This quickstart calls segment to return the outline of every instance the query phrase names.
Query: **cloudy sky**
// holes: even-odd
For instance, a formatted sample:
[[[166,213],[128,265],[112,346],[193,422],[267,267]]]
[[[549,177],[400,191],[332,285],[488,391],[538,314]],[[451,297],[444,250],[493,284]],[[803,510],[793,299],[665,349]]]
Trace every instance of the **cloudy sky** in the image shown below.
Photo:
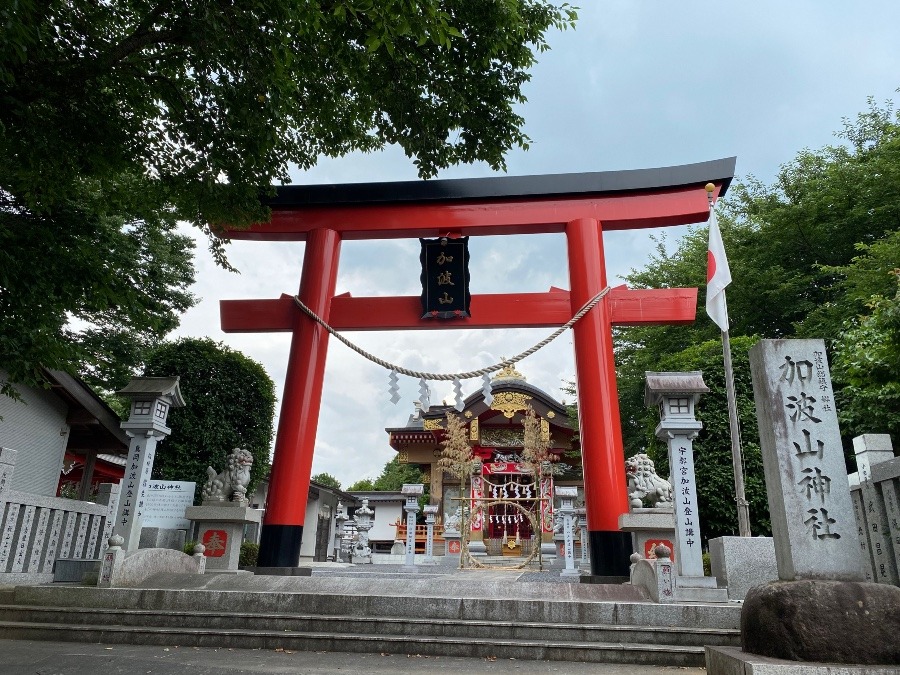
[[[843,3],[814,1],[722,3],[583,0],[577,29],[551,35],[552,51],[542,54],[526,92],[529,101],[521,109],[533,147],[508,156],[509,175],[596,171],[669,166],[737,156],[737,176],[753,175],[767,182],[801,149],[833,144],[842,120],[863,110],[870,95],[880,102],[893,97],[900,84],[900,2]],[[387,398],[387,372],[331,339],[313,471],[334,474],[345,487],[359,478],[376,476],[393,455],[383,428],[405,425],[416,395],[416,382],[402,382],[403,399],[395,406]],[[225,335],[219,327],[219,299],[266,298],[297,292],[304,249],[303,243],[233,242],[228,253],[240,276],[215,267],[199,240],[195,293],[202,301],[184,316],[178,335],[208,336],[239,350],[263,364],[281,393],[290,341],[290,334]],[[550,333],[551,329],[526,330],[370,332],[347,335],[367,350],[401,366],[435,372],[457,372],[482,367],[523,351]],[[470,239],[472,293],[545,291],[552,285],[568,288],[564,235]],[[417,240],[343,243],[337,292],[359,296],[420,294]],[[312,172],[294,172],[295,183],[337,183],[416,179],[415,169],[399,150],[389,149],[382,153],[323,161]],[[561,398],[560,386],[575,375],[570,332],[519,365],[529,382]],[[648,231],[607,233],[604,239],[610,283],[646,263],[652,247]],[[445,170],[441,178],[491,176],[489,168],[477,165]],[[669,227],[665,233],[671,247],[687,229]],[[438,385],[432,400],[451,399],[449,385]],[[466,395],[478,388],[473,380],[463,384]]]

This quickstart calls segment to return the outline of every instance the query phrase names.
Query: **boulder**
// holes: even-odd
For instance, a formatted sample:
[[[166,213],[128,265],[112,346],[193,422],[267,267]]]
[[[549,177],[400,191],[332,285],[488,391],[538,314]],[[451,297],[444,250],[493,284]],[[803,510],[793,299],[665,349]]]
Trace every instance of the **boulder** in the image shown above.
[[[888,585],[861,582],[814,580],[774,582],[753,588],[747,594],[741,614],[741,632],[742,648],[746,652],[779,659],[866,665],[900,663],[900,588]]]

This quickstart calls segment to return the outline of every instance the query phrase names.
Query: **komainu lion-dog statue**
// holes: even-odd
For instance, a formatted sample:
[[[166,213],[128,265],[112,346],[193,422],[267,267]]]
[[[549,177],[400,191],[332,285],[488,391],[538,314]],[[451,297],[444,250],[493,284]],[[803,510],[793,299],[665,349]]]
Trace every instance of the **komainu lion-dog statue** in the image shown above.
[[[246,495],[249,482],[253,458],[250,452],[236,447],[227,457],[227,468],[219,474],[211,467],[207,468],[208,479],[202,490],[203,504],[215,504],[223,502],[234,502],[240,505],[247,505],[248,501]]]
[[[666,480],[657,475],[653,461],[646,454],[642,453],[626,459],[625,464],[630,505],[634,508],[642,508],[646,499],[651,508],[674,506],[672,485]]]

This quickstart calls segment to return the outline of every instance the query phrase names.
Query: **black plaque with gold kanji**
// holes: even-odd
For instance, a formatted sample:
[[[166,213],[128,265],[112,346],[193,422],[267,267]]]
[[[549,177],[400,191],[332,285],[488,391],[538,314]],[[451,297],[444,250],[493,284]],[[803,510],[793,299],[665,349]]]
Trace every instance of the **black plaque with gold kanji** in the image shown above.
[[[464,318],[470,316],[469,265],[468,236],[458,238],[420,239],[421,245],[420,257],[422,268],[421,278],[423,318]]]

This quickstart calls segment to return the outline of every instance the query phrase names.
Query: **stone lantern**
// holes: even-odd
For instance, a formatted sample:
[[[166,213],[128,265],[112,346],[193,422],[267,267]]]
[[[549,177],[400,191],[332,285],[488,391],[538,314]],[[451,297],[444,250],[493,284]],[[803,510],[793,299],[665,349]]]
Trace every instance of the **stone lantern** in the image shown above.
[[[351,562],[354,564],[373,564],[372,554],[369,544],[369,531],[373,526],[372,516],[374,516],[374,512],[368,505],[368,499],[362,499],[362,505],[355,512],[353,518],[356,524],[357,536],[357,540],[353,547],[351,555]]]
[[[179,387],[179,377],[134,377],[126,387],[116,393],[131,401],[130,417],[120,426],[131,438],[113,534],[123,537],[123,549],[128,552],[138,549],[141,527],[141,511],[152,471],[157,443],[169,435],[172,431],[166,424],[170,409],[185,406]]]
[[[717,588],[716,578],[704,576],[702,560],[701,535],[692,443],[702,428],[702,423],[695,418],[695,406],[701,395],[709,391],[700,371],[685,372],[646,372],[645,405],[659,407],[660,421],[655,430],[657,438],[667,443],[675,512],[676,574],[676,599],[686,601],[716,601],[727,602],[727,590]]]
[[[130,416],[120,427],[131,435],[143,434],[149,436],[151,432],[165,438],[172,432],[166,425],[167,417],[171,408],[184,407],[185,403],[181,395],[179,384],[180,377],[135,377],[116,394],[131,400]]]

